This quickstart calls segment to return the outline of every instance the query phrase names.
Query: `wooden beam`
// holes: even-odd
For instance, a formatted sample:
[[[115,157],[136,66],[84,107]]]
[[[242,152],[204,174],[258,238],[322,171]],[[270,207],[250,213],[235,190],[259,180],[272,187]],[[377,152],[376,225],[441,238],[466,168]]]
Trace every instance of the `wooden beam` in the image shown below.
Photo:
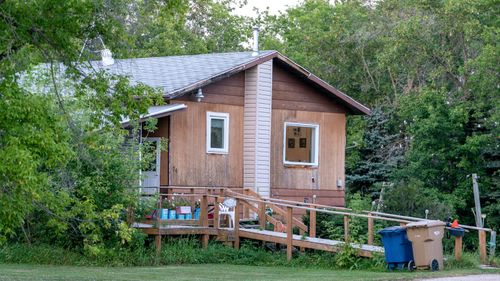
[[[219,218],[219,198],[217,197],[215,198],[214,199],[214,209],[213,226],[215,228],[219,228],[220,223]]]
[[[234,236],[234,248],[239,249],[240,245],[240,239],[239,230],[240,226],[239,225],[240,217],[240,213],[242,205],[239,199],[236,199],[235,214]]]
[[[200,216],[201,224],[203,227],[207,227],[209,226],[208,219],[208,199],[207,195],[203,195],[202,198],[200,206],[201,208]],[[204,248],[208,247],[209,235],[207,234],[203,234],[202,237],[202,247]]]
[[[156,254],[159,256],[161,253],[161,235],[157,234],[155,236],[155,242]]]
[[[243,210],[243,217],[245,218],[249,218],[250,216],[250,209],[245,205],[242,206]],[[243,194],[248,195],[248,191],[249,190],[245,189],[243,190]]]
[[[349,216],[345,215],[344,216],[344,240],[346,243],[349,242]]]
[[[368,224],[368,239],[367,244],[369,245],[373,245],[374,239],[374,228],[372,215],[373,214],[369,213]]]
[[[486,264],[487,262],[486,243],[486,233],[484,230],[480,230],[478,231],[479,237],[479,247],[480,259],[481,263]]]
[[[317,223],[316,214],[316,208],[314,205],[315,203],[316,205],[316,195],[313,195],[312,201],[313,205],[312,204],[311,206],[312,210],[310,210],[309,227],[309,237],[316,237],[316,221]]]
[[[462,256],[462,237],[460,236],[456,236],[455,239],[455,247],[454,251],[455,259],[456,261],[460,261]]]
[[[286,219],[287,235],[286,239],[287,251],[287,258],[289,261],[292,259],[293,243],[293,208],[289,207],[287,207],[287,215]]]
[[[259,224],[261,228],[262,229],[266,229],[266,204],[264,203],[259,203],[259,215],[258,213],[259,219]]]

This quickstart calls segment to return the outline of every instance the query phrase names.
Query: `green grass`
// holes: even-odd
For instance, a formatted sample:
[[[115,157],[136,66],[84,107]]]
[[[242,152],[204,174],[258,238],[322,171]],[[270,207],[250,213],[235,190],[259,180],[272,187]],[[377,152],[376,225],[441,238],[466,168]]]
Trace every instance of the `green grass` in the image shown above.
[[[174,265],[159,267],[93,267],[71,266],[34,265],[18,264],[0,264],[0,280],[31,280],[35,281],[42,280],[180,280],[229,280],[233,281],[254,280],[271,280],[275,281],[284,280],[312,280],[316,281],[325,280],[411,280],[415,278],[449,276],[486,273],[500,273],[500,271],[482,271],[478,269],[461,269],[450,271],[435,272],[421,271],[412,273],[406,272],[376,272],[356,270],[337,270],[258,266],[209,264],[195,265]]]

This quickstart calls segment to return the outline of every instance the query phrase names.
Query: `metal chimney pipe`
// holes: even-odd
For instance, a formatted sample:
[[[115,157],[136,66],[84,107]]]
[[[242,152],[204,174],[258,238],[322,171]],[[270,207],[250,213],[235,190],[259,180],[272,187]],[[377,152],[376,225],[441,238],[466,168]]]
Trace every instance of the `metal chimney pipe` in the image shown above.
[[[253,26],[253,51],[252,56],[257,56],[259,53],[259,27],[255,26],[254,28]]]

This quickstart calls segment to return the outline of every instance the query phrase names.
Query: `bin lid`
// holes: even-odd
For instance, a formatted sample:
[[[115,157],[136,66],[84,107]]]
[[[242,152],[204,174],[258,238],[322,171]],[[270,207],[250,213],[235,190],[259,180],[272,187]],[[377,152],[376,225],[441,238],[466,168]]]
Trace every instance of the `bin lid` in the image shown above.
[[[415,228],[428,227],[443,226],[447,225],[443,222],[438,220],[424,220],[422,221],[421,221],[409,223],[405,226],[408,228]]]
[[[405,228],[404,228],[400,226],[391,226],[393,227],[389,227],[382,229],[383,230],[379,231],[379,234],[393,234],[397,233],[406,232]]]

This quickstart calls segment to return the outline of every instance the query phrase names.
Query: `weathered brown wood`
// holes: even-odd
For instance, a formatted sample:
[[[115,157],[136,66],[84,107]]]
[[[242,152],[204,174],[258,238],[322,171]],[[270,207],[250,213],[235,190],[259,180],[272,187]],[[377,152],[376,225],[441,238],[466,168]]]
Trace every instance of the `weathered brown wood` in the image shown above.
[[[250,216],[250,210],[246,204],[244,204],[242,208],[243,208],[243,218],[249,218]],[[248,189],[244,189],[243,192],[243,194],[248,195]]]
[[[190,192],[192,195],[190,197],[190,202],[192,210],[196,209],[195,208],[196,202],[195,190],[194,188],[190,188]]]
[[[273,100],[272,104],[273,108],[296,110],[315,111],[340,112],[345,113],[346,109],[333,99],[331,95],[314,87],[290,72],[277,65],[274,65],[273,70]]]
[[[318,194],[319,203],[335,206],[344,206],[344,188],[337,188],[337,180],[345,181],[344,175],[345,121],[345,114],[283,110],[274,109],[272,113],[272,123],[273,133],[271,139],[271,146],[273,149],[271,152],[271,191],[272,197],[287,199],[294,199],[294,201],[302,201],[306,198],[311,198],[314,193],[329,191],[332,195],[327,200],[325,194]],[[283,160],[284,127],[286,122],[295,122],[319,125],[319,131],[320,139],[318,151],[319,151],[318,159],[321,164],[317,167],[303,167],[285,166]]]
[[[237,249],[239,249],[240,245],[240,241],[239,230],[240,226],[239,226],[241,207],[242,207],[239,199],[236,199],[235,213],[235,217],[234,236],[234,247]]]
[[[299,233],[303,238],[305,235],[305,231],[301,229],[300,228]],[[299,248],[300,252],[305,252],[305,247],[301,247]]]
[[[184,226],[186,227],[166,228],[162,228],[159,230],[156,228],[145,228],[141,229],[142,232],[149,235],[159,236],[160,235],[213,235],[217,235],[217,229],[206,227],[196,227]]]
[[[374,235],[373,222],[372,214],[370,213],[367,215],[369,216],[368,221],[368,239],[367,244],[369,245],[373,245]]]
[[[203,195],[201,200],[200,209],[201,207],[200,216],[201,224],[203,227],[207,227],[209,226],[208,217],[208,199],[207,195]],[[205,248],[208,246],[209,236],[208,234],[203,234],[202,237],[202,247]]]
[[[259,212],[258,217],[259,215],[259,224],[261,228],[262,229],[266,229],[266,207],[265,203],[259,203]]]
[[[278,232],[277,227],[280,222],[273,217],[267,214],[266,215],[266,220],[271,223],[274,227],[274,228]],[[258,213],[258,209],[254,206],[248,202],[244,200],[240,199],[240,203],[241,202],[243,206],[245,206],[250,210],[256,213]]]
[[[240,106],[233,106],[229,105],[191,102],[185,101],[188,108],[170,116],[171,120],[171,132],[176,132],[171,134],[170,139],[170,184],[177,186],[190,186],[243,187],[243,108]],[[208,111],[213,112],[223,112],[229,114],[229,153],[225,154],[214,154],[206,152],[206,115]]]
[[[350,219],[349,216],[345,215],[344,215],[344,240],[345,242],[349,242],[350,241],[349,234],[349,223]]]
[[[455,246],[454,251],[455,259],[456,261],[460,261],[462,256],[462,237],[460,236],[456,236],[455,239]]]
[[[314,204],[316,204],[317,198],[316,194],[315,193],[312,197],[312,203],[311,208],[313,208],[313,210],[310,210],[309,227],[309,237],[316,237],[316,223],[317,223],[315,207]]]
[[[161,254],[161,235],[155,235],[155,242],[156,254],[159,255]]]
[[[286,243],[287,247],[287,259],[290,260],[292,259],[293,247],[293,210],[291,207],[287,207],[286,225],[287,229],[286,233],[287,233]]]
[[[341,245],[338,247],[325,244],[315,243],[310,241],[293,239],[293,246],[298,247],[303,247],[308,249],[312,249],[331,252],[337,252],[341,250]],[[261,233],[252,233],[243,230],[239,232],[240,237],[257,240],[265,241],[274,243],[285,244],[287,243],[287,237],[281,237],[271,236]],[[358,255],[364,257],[372,257],[372,253],[366,250],[358,249]]]
[[[213,227],[215,228],[219,228],[220,224],[219,217],[219,197],[214,198],[215,202],[214,203],[214,219],[213,217],[214,222]]]
[[[486,233],[484,230],[480,230],[478,231],[479,239],[479,247],[480,259],[481,263],[486,264],[487,262],[486,242]]]

